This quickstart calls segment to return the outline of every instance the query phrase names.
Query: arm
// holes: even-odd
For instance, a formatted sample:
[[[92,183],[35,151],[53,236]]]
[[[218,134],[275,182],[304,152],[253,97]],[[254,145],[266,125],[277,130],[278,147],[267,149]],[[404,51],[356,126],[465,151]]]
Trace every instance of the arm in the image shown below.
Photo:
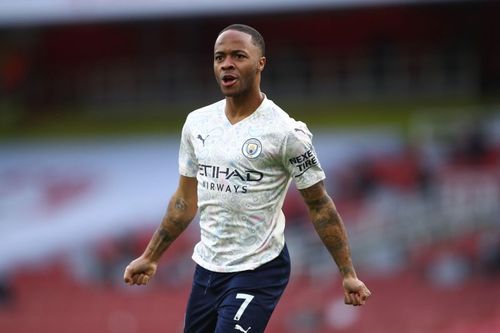
[[[142,255],[138,258],[134,260],[126,267],[124,275],[124,281],[130,285],[136,284],[138,285],[147,284],[151,277],[155,274],[159,259],[172,243],[187,227],[195,216],[197,211],[197,179],[181,176],[179,182],[178,188],[170,200],[167,211],[160,224],[154,233],[150,241]]]
[[[366,287],[362,281],[358,280],[352,261],[349,247],[347,234],[341,218],[332,200],[326,191],[322,181],[308,188],[300,190],[302,196],[308,207],[311,219],[316,231],[337,265],[343,278],[343,285],[346,304],[359,305],[363,305],[370,295],[370,291]]]

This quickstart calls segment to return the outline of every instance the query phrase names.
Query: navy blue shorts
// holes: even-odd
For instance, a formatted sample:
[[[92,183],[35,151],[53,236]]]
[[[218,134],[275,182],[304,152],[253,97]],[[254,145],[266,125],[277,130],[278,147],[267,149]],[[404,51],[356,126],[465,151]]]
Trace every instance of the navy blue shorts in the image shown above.
[[[288,283],[290,274],[290,261],[286,244],[279,256],[271,261],[253,270],[231,273],[220,273],[209,271],[198,265],[195,270],[191,294],[187,306],[184,333],[226,333],[231,332],[256,333],[263,332],[278,302]]]

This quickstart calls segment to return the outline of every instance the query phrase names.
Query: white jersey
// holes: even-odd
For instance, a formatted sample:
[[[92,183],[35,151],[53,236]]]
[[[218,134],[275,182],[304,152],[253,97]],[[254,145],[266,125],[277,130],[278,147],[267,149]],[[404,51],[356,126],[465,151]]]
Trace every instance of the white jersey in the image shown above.
[[[254,269],[278,256],[284,246],[284,236],[285,218],[281,208],[291,180],[293,178],[298,189],[310,187],[325,178],[312,144],[312,135],[304,123],[296,121],[270,100],[265,98],[257,110],[246,118],[235,124],[231,124],[225,114],[225,99],[190,113],[187,118],[183,128],[179,156],[179,171],[182,176],[196,177],[198,182],[198,205],[200,213],[201,240],[194,248],[193,260],[206,269],[217,272],[233,272]]]

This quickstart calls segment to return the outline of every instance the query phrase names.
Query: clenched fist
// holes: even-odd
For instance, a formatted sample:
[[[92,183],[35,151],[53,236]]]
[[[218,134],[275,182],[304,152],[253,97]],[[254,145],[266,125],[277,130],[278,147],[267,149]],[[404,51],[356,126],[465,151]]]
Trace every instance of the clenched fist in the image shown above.
[[[124,282],[130,285],[146,285],[156,272],[157,267],[157,263],[142,257],[139,257],[131,262],[126,268],[124,274]]]
[[[344,278],[343,282],[344,294],[344,300],[345,304],[350,304],[354,306],[359,306],[365,304],[367,299],[371,296],[371,292],[369,290],[362,281],[356,278],[351,277],[349,278]]]

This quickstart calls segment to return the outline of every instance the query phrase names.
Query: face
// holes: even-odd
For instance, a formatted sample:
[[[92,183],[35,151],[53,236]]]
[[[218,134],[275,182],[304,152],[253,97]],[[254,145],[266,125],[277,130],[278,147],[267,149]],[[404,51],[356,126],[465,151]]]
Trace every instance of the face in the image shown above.
[[[217,38],[214,48],[214,72],[217,81],[223,94],[228,97],[234,97],[243,95],[251,92],[255,90],[259,92],[260,78],[260,73],[263,69],[265,64],[265,57],[262,56],[259,48],[254,44],[250,35],[236,30],[229,30],[224,32]]]

